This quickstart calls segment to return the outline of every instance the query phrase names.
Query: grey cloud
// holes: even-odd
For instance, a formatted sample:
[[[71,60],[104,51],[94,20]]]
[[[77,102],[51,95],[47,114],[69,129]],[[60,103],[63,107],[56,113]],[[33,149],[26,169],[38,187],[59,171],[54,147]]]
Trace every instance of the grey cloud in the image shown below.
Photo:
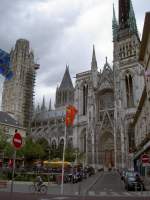
[[[111,27],[107,27],[105,22],[105,28],[103,25],[104,15],[97,19],[96,18],[97,27],[101,26],[97,29],[92,30],[91,26],[93,22],[88,19],[89,28],[84,30],[84,24],[80,27],[78,23],[80,23],[80,18],[94,7],[99,5],[103,5],[103,2],[99,0],[88,0],[87,2],[83,0],[11,0],[2,0],[0,7],[0,22],[1,26],[0,33],[0,48],[4,49],[8,51],[15,45],[15,41],[19,38],[25,38],[29,40],[31,47],[34,51],[36,60],[40,63],[40,68],[37,73],[36,87],[55,87],[57,83],[60,83],[65,70],[66,63],[70,65],[71,78],[75,76],[75,74],[85,70],[89,70],[91,61],[93,43],[95,43],[96,50],[99,49],[96,53],[99,65],[101,65],[101,59],[104,60],[103,57],[107,55],[107,47],[104,47],[105,43],[100,44],[101,41],[107,40],[109,44],[112,44],[111,32]],[[135,14],[137,18],[137,23],[140,28],[141,33],[141,28],[144,17],[144,12],[150,8],[149,0],[133,0],[133,5],[135,10]],[[38,3],[42,3],[44,2],[48,2],[52,5],[46,13],[39,8],[37,8]],[[111,25],[112,10],[108,10],[106,13],[107,17]],[[113,0],[105,0],[105,4],[112,5]],[[74,31],[69,35],[67,31],[71,29]],[[116,7],[117,7],[118,0],[114,0]],[[113,57],[108,50],[108,56]],[[91,13],[91,18],[94,14],[96,13]],[[109,34],[105,34],[108,30]],[[36,94],[37,96],[41,94]]]

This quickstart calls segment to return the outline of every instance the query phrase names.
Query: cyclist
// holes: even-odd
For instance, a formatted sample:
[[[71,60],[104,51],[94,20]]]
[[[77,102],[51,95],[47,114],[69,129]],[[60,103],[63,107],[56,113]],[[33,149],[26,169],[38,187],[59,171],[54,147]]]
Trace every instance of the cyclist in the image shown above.
[[[35,182],[37,183],[38,191],[40,191],[40,187],[43,183],[43,181],[40,175],[39,174],[36,178],[36,181]]]

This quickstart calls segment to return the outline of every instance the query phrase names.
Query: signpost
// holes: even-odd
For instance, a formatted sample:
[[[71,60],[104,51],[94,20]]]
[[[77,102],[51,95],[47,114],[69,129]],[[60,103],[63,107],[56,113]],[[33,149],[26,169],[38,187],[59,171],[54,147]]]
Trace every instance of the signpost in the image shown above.
[[[16,150],[19,150],[22,146],[22,138],[21,134],[16,131],[18,130],[15,130],[15,133],[13,137],[12,143],[15,150],[14,152],[13,159],[13,164],[12,175],[11,188],[11,192],[13,192],[14,177],[15,171],[15,166],[16,154]]]

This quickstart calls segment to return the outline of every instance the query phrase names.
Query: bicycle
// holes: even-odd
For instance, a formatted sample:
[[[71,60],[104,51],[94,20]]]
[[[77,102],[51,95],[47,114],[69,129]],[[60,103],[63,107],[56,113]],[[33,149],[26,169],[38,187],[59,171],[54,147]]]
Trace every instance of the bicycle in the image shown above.
[[[38,185],[37,183],[33,183],[33,184],[29,186],[29,191],[32,193],[38,192],[42,194],[46,194],[48,189],[48,186],[44,184]]]

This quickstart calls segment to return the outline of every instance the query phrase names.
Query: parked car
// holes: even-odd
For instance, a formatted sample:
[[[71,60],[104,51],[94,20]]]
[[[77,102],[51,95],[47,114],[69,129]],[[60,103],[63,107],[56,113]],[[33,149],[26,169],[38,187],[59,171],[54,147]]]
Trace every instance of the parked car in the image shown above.
[[[126,176],[125,181],[125,188],[127,191],[132,190],[141,191],[145,190],[144,184],[140,176],[138,175],[140,174],[138,174],[134,172],[135,173],[131,173]]]

